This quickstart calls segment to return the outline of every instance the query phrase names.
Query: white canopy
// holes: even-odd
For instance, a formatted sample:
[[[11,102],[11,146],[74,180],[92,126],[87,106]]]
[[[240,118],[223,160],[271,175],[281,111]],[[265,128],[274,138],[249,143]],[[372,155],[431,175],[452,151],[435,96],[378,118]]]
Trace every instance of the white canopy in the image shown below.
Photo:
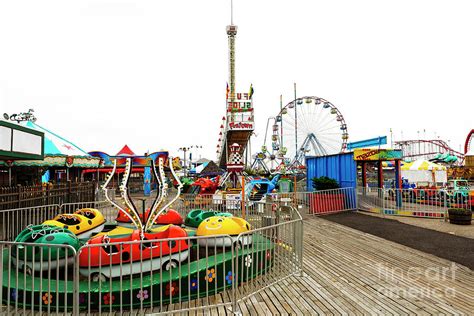
[[[427,160],[420,159],[412,162],[406,163],[401,167],[401,170],[406,170],[404,171],[412,170],[410,171],[423,170],[444,170],[448,169],[444,166],[439,164],[436,164]]]

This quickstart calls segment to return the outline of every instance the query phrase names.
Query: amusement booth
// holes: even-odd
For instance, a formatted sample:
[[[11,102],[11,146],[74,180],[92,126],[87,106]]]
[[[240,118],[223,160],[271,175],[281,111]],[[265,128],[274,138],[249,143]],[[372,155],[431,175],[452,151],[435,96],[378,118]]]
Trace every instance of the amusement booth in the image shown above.
[[[401,150],[387,149],[374,149],[362,148],[360,149],[355,149],[353,153],[353,158],[357,165],[361,171],[361,179],[362,187],[364,188],[368,187],[367,173],[368,167],[372,167],[377,172],[377,188],[384,188],[384,162],[392,162],[394,169],[395,178],[394,181],[394,188],[401,188],[401,170],[402,152]]]
[[[316,213],[323,212],[327,212],[338,209],[356,209],[356,190],[360,182],[364,194],[369,186],[368,175],[368,170],[374,170],[376,174],[376,188],[384,188],[384,162],[390,162],[393,167],[395,176],[394,183],[394,188],[401,188],[401,167],[402,151],[400,150],[374,148],[360,148],[353,151],[349,152],[326,156],[306,157],[307,177],[307,186],[308,192],[312,190],[312,178],[328,177],[336,180],[341,188],[338,193],[331,193],[331,196],[326,196],[329,193],[314,192],[310,205],[310,210]],[[324,200],[329,201],[327,206],[318,201],[318,196],[325,193]],[[397,199],[397,203],[401,203],[401,197]],[[382,190],[377,191],[382,195]]]
[[[401,168],[401,174],[402,178],[407,179],[411,183],[415,183],[426,182],[436,184],[444,185],[447,181],[447,169],[445,166],[428,161],[426,160],[420,159],[404,164]]]
[[[8,185],[30,185],[43,182],[50,182],[63,183],[67,181],[78,181],[81,177],[81,172],[87,168],[98,168],[100,159],[93,157],[76,145],[48,129],[42,127],[32,121],[24,121],[17,124],[13,124],[2,121],[0,127],[2,131],[0,145],[0,156],[6,156],[1,152],[11,146],[11,152],[16,154],[16,158],[11,157],[5,160],[0,159],[0,171],[4,165],[8,170],[9,174]]]
[[[44,133],[39,131],[4,121],[0,121],[0,186],[12,186],[12,169],[15,161],[44,160]]]

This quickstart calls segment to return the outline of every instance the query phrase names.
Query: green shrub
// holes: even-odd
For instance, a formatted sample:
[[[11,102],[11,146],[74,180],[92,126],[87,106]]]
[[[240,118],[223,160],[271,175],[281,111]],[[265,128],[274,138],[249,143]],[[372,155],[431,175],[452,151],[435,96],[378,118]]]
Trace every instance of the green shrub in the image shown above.
[[[313,187],[316,191],[334,189],[340,188],[338,182],[334,179],[324,176],[317,178],[313,178],[311,179]]]

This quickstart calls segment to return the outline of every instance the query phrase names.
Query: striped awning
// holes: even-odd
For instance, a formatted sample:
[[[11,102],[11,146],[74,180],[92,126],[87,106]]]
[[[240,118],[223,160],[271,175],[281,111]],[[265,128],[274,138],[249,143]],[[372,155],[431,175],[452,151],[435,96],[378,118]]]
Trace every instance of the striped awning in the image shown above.
[[[429,161],[420,159],[412,162],[406,163],[402,166],[401,170],[406,170],[404,171],[411,170],[446,170],[446,167],[438,164],[433,163]]]

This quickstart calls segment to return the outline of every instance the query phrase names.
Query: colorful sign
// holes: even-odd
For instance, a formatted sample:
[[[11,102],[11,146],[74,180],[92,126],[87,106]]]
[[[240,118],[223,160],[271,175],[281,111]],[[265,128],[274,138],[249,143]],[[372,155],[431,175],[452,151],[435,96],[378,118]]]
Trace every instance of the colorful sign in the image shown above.
[[[229,128],[232,130],[253,130],[253,125],[252,123],[236,122],[230,122],[229,124]]]
[[[73,166],[74,161],[74,157],[72,156],[67,156],[65,160],[66,166],[69,168]],[[99,162],[100,164],[100,161]]]
[[[228,112],[245,112],[253,110],[252,101],[248,93],[236,93],[232,99],[232,94],[229,99],[228,97],[227,104],[227,108]]]
[[[354,153],[354,160],[359,161],[377,161],[379,160],[384,161],[388,161],[393,160],[402,159],[402,150],[386,149],[355,149],[353,153]]]
[[[3,160],[32,159],[37,160],[44,158],[44,148],[43,144],[44,136],[43,132],[28,128],[25,128],[24,126],[3,121],[0,121],[0,159]]]
[[[347,144],[347,148],[348,150],[352,150],[358,148],[363,148],[379,146],[387,144],[387,136],[380,136],[378,137],[359,141],[351,142]]]

